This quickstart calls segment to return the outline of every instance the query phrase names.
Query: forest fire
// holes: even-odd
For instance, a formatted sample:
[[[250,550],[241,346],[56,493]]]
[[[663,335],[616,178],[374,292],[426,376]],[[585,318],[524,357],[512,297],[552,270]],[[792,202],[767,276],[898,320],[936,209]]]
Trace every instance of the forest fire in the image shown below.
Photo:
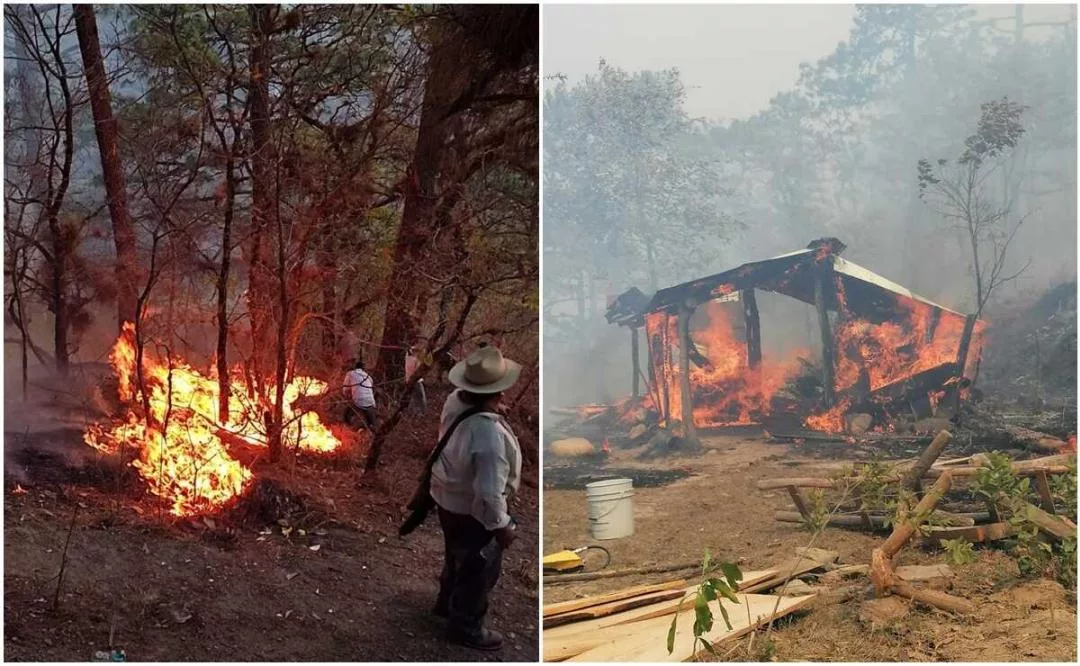
[[[232,456],[226,441],[241,441],[256,447],[268,445],[263,415],[271,410],[272,400],[256,393],[252,400],[239,371],[231,378],[229,420],[221,424],[217,418],[219,387],[217,378],[205,376],[181,360],[163,361],[147,353],[143,357],[143,371],[150,414],[140,414],[143,397],[137,382],[135,333],[133,325],[127,322],[110,353],[110,361],[119,383],[119,397],[128,410],[124,423],[92,425],[83,436],[87,444],[105,453],[137,452],[137,459],[130,464],[138,470],[151,493],[171,503],[170,512],[180,517],[209,512],[242,493],[252,479],[252,471]],[[320,395],[328,389],[326,383],[307,377],[295,377],[284,389],[282,444],[318,454],[337,450],[341,444],[314,412],[296,412],[292,406],[299,397]],[[265,387],[266,395],[273,395],[274,387]]]

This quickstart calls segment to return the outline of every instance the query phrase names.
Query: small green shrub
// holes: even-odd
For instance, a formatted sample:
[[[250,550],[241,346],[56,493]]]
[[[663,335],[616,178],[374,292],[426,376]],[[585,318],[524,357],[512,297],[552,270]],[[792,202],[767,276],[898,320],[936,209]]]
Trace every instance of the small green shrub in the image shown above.
[[[713,563],[709,552],[705,551],[702,568],[703,581],[693,595],[695,619],[693,629],[695,646],[699,641],[707,651],[716,656],[713,646],[702,637],[713,628],[714,618],[709,603],[715,601],[726,627],[732,629],[727,610],[722,603],[725,598],[733,603],[741,604],[735,593],[742,578],[742,572],[736,564],[725,562]],[[684,597],[677,609],[668,632],[666,645],[669,655],[673,652],[678,619],[682,604],[688,597]],[[709,577],[718,569],[723,573],[723,578]]]
[[[960,566],[969,564],[975,561],[975,555],[973,545],[963,538],[956,538],[958,539],[942,540],[941,543],[945,550],[947,560],[951,565]]]

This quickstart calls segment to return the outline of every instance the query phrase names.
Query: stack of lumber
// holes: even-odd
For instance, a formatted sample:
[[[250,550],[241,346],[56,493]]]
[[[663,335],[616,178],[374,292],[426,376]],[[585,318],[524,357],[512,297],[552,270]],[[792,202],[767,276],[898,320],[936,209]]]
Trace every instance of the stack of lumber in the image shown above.
[[[544,661],[655,662],[689,661],[705,650],[700,643],[695,644],[692,630],[694,622],[693,603],[699,587],[682,579],[653,585],[642,585],[606,594],[547,605],[543,608],[544,628]],[[738,590],[739,605],[727,600],[723,602],[732,626],[728,629],[713,601],[714,627],[703,638],[713,645],[737,638],[777,618],[810,606],[817,595],[793,597],[761,593],[781,586],[790,579],[832,564],[837,558],[836,553],[815,549],[800,549],[799,554],[771,569],[744,572]],[[668,653],[666,645],[669,628],[681,604],[673,653]]]

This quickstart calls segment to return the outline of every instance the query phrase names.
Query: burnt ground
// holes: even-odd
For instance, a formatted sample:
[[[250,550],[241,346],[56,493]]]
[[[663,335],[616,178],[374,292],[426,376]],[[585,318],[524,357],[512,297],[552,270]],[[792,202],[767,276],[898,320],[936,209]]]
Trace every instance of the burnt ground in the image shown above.
[[[354,460],[302,460],[272,468],[256,468],[256,474],[297,495],[305,510],[274,525],[259,524],[239,509],[206,519],[176,519],[164,514],[130,471],[119,481],[117,464],[102,459],[80,442],[78,430],[6,434],[4,505],[4,659],[15,661],[88,661],[94,652],[116,645],[136,661],[534,661],[538,658],[537,579],[538,502],[535,466],[526,465],[523,483],[511,509],[520,524],[519,539],[505,555],[502,577],[494,593],[488,623],[509,638],[501,652],[485,653],[449,645],[443,638],[443,622],[430,614],[442,561],[442,538],[435,517],[403,541],[395,533],[426,453],[434,441],[435,401],[425,423],[404,423],[395,431],[379,472],[359,482]],[[58,608],[51,608],[72,514],[74,519]],[[524,448],[537,446],[534,434],[518,431]]]
[[[884,623],[869,623],[859,618],[870,593],[867,578],[818,587],[819,596],[812,611],[779,621],[771,632],[772,654],[764,653],[762,630],[720,650],[726,660],[836,661],[1076,661],[1076,596],[1051,579],[1021,579],[1015,559],[1001,551],[977,547],[975,563],[956,567],[948,592],[974,601],[979,609],[975,617],[965,619],[906,603],[904,617]],[[739,563],[745,570],[764,569],[794,555],[795,547],[809,545],[811,534],[796,524],[773,521],[775,510],[795,510],[785,491],[758,491],[754,483],[765,478],[819,476],[837,470],[842,461],[821,455],[820,449],[734,438],[705,437],[706,453],[698,457],[668,458],[649,462],[648,470],[690,470],[693,475],[660,487],[634,489],[635,534],[629,538],[600,542],[612,554],[612,569],[696,560],[708,549],[717,557]],[[544,552],[594,543],[588,533],[585,491],[544,488]],[[886,535],[829,527],[812,545],[839,552],[842,563],[864,564]],[[545,604],[671,578],[661,575],[650,577],[626,577],[544,587]],[[943,553],[910,545],[902,549],[899,564],[930,564],[946,562]],[[646,467],[632,460],[635,450],[615,450],[609,463],[613,467]],[[941,458],[953,457],[953,450],[947,449]]]

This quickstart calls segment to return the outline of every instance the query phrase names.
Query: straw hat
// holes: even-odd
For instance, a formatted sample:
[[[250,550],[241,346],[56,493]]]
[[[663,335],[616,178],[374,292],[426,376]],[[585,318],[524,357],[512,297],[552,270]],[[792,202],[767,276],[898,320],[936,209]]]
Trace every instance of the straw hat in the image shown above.
[[[466,359],[455,364],[448,373],[448,379],[454,386],[473,393],[490,394],[502,392],[514,385],[520,377],[521,366],[517,362],[504,358],[500,350],[491,346],[486,346],[471,353]]]

